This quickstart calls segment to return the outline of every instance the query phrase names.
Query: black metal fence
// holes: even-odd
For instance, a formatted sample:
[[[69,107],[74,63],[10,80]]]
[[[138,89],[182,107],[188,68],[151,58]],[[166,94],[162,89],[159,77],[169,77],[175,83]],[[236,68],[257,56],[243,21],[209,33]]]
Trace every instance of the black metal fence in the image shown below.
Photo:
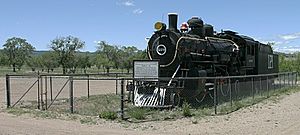
[[[163,95],[159,95],[158,93],[153,94],[149,94],[149,92],[143,92],[145,93],[142,97],[149,98],[141,101],[144,105],[138,104],[145,107],[165,107],[167,108],[175,104],[180,105],[186,101],[190,102],[192,106],[199,107],[209,107],[213,108],[215,114],[221,113],[225,113],[239,108],[239,104],[251,104],[255,103],[259,100],[267,98],[271,95],[279,90],[285,90],[285,88],[293,87],[297,85],[297,80],[298,74],[295,72],[288,72],[286,73],[267,74],[259,75],[237,76],[211,77],[188,77],[166,78],[139,78],[141,79],[124,78],[120,81],[131,81],[135,82],[135,86],[134,92],[132,92],[132,100],[135,104],[137,102],[135,98],[136,94],[140,87],[145,87],[140,85],[145,82],[157,82],[153,83],[159,90],[164,90]],[[181,98],[176,101],[173,99],[179,98],[178,94],[179,95],[184,95],[185,91],[188,93],[198,93],[189,98]],[[190,85],[200,86],[201,85],[205,85],[205,87],[201,87],[201,89],[193,89]],[[124,116],[124,110],[122,107],[124,106],[124,102],[122,102],[121,108],[122,116]],[[159,100],[163,102],[162,104],[156,102],[153,100]],[[165,100],[160,100],[159,96],[163,96]],[[188,82],[192,82],[186,85],[183,84]],[[122,101],[128,100],[121,98]],[[184,86],[184,88],[180,88],[180,86]],[[155,105],[153,106],[151,104],[151,103]],[[201,92],[194,92],[199,91]]]
[[[120,94],[120,85],[119,81],[120,77],[129,77],[133,74],[123,73],[104,73],[102,74],[72,74],[68,75],[54,74],[37,74],[15,75],[6,75],[6,96],[5,94],[7,108],[17,106],[21,107],[34,108],[44,110],[54,108],[62,103],[68,103],[70,106],[63,105],[64,110],[69,110],[72,114],[76,108],[74,107],[75,99],[81,97],[85,97],[89,98],[94,95],[111,94],[115,95]]]
[[[122,118],[124,118],[126,113],[126,107],[135,104],[135,94],[140,86],[141,82],[149,81],[149,79],[137,79],[131,78],[132,74],[114,73],[108,74],[80,74],[64,75],[50,74],[20,75],[6,75],[6,101],[8,108],[17,106],[35,108],[43,110],[48,110],[50,109],[57,110],[61,109],[72,113],[86,110],[85,105],[97,107],[97,103],[91,104],[84,104],[78,101],[83,101],[87,102],[92,98],[100,98],[99,102],[105,101],[110,104],[109,98],[106,97],[112,95],[118,105],[117,110]],[[255,99],[263,97],[267,97],[277,90],[298,85],[297,84],[297,72],[291,72],[287,73],[270,74],[262,75],[240,76],[208,77],[202,77],[158,78],[153,78],[154,82],[159,90],[161,88],[165,90],[165,97],[169,100],[164,102],[164,106],[173,105],[175,96],[188,89],[182,89],[178,93],[178,85],[184,82],[203,82],[204,79],[207,86],[198,97],[194,97],[196,105],[208,105],[214,108],[215,114],[219,112],[223,112],[224,108],[234,108],[237,102],[243,99],[247,99],[251,102],[255,102]],[[167,85],[159,82],[170,82],[171,85]],[[95,95],[106,95],[104,96],[98,96]],[[78,98],[80,97],[87,97],[85,98]]]

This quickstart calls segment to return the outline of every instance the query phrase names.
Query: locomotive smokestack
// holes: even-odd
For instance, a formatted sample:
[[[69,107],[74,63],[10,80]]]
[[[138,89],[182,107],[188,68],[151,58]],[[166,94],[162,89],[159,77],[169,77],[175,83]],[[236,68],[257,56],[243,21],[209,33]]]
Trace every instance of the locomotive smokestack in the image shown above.
[[[174,31],[178,31],[177,27],[177,23],[178,17],[177,13],[170,13],[168,14],[169,20],[169,30]]]

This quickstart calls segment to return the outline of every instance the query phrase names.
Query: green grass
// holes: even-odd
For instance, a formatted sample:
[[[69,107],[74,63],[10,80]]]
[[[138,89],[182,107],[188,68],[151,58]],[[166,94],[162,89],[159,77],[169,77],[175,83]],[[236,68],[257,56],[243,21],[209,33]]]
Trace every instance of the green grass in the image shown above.
[[[6,110],[6,112],[13,114],[17,116],[19,116],[25,114],[31,113],[33,111],[26,109],[18,108],[14,107],[16,108],[10,108]]]
[[[189,103],[185,102],[184,101],[182,108],[182,113],[184,117],[191,117],[192,115],[191,111],[191,107]]]
[[[116,112],[108,111],[104,111],[100,113],[99,116],[101,118],[105,119],[114,120],[118,118],[117,115],[117,113]]]
[[[13,107],[15,108],[10,108],[5,111],[12,114],[13,114],[17,116],[28,114],[34,117],[44,118],[57,119],[61,117],[61,114],[57,112],[45,111],[36,110],[23,108]]]
[[[88,98],[86,97],[74,98],[74,113],[76,114],[90,116],[100,116],[98,115],[104,112],[118,112],[120,108],[120,97],[119,95],[111,94],[107,94],[105,95],[93,95]],[[66,113],[70,112],[69,109],[69,99],[59,99],[61,100],[57,100],[55,104],[52,105],[49,109],[49,110],[59,112]]]
[[[97,122],[94,118],[88,117],[84,117],[80,119],[80,123],[83,124],[97,124]]]
[[[128,114],[131,119],[132,118],[139,120],[144,120],[146,117],[146,113],[150,111],[150,109],[136,107],[131,109],[128,111]]]

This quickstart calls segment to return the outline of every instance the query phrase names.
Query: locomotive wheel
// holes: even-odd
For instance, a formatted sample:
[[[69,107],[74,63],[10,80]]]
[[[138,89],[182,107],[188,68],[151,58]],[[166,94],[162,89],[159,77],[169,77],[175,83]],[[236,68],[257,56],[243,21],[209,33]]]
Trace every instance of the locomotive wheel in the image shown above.
[[[206,92],[202,94],[199,94],[199,95],[195,97],[196,102],[198,103],[202,103],[206,97],[208,93]]]
[[[183,102],[183,98],[181,97],[180,96],[178,93],[174,93],[170,96],[172,96],[171,99],[173,103],[171,104],[174,106],[182,106]]]

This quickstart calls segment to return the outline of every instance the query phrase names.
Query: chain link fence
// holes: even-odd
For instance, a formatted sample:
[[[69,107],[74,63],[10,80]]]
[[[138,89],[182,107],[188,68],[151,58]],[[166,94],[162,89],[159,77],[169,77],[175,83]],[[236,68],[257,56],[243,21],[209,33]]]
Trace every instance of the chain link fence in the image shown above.
[[[62,112],[68,112],[94,116],[108,110],[114,112],[118,112],[121,118],[126,117],[127,110],[134,105],[143,106],[144,103],[146,108],[153,103],[156,108],[162,107],[167,108],[176,105],[180,106],[185,101],[190,101],[195,107],[204,106],[209,106],[214,108],[215,114],[227,112],[239,107],[239,102],[249,102],[249,104],[255,103],[257,99],[266,98],[276,91],[280,89],[297,86],[297,72],[290,72],[284,73],[261,75],[239,76],[209,77],[189,77],[169,78],[137,79],[131,78],[132,74],[113,73],[109,74],[92,74],[62,75],[50,74],[22,75],[6,75],[6,95],[5,93],[7,107],[14,107],[29,108]],[[150,89],[145,88],[147,84],[152,84]],[[181,94],[191,98],[182,98]]]

